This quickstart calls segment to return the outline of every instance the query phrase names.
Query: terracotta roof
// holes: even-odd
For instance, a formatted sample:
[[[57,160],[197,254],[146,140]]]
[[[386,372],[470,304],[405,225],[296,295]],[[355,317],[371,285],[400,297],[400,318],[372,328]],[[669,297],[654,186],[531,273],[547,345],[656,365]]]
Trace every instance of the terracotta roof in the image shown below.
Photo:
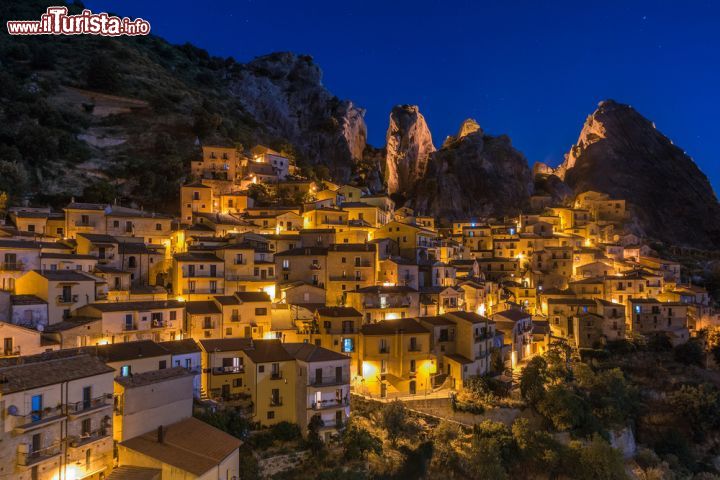
[[[47,302],[38,297],[34,295],[26,294],[19,295],[11,295],[11,305],[28,305],[47,304]]]
[[[502,317],[500,320],[506,319],[513,322],[516,322],[524,319],[531,318],[531,314],[515,309],[509,309],[495,314],[494,313],[493,318],[498,317]]]
[[[491,320],[478,314],[473,312],[458,311],[454,311],[445,313],[444,316],[452,318],[459,318],[466,321],[470,322],[473,324],[483,324],[486,323],[491,324],[495,323]]]
[[[416,320],[411,318],[400,318],[402,319],[389,320],[385,320],[370,324],[366,324],[361,327],[361,332],[365,335],[389,335],[394,334],[400,331],[407,334],[410,333],[416,333],[420,334],[430,332]]]
[[[220,309],[214,301],[189,301],[184,303],[187,314],[191,315],[212,314],[218,314],[222,313]]]
[[[163,309],[174,308],[182,308],[185,304],[182,302],[175,300],[151,300],[149,301],[138,301],[118,302],[96,303],[89,304],[88,306],[104,312],[133,311],[139,311]]]
[[[204,351],[210,353],[217,352],[244,350],[250,347],[252,340],[249,338],[226,338],[224,339],[215,339],[199,340],[199,343]]]
[[[162,469],[158,469],[141,467],[125,465],[126,466],[121,466],[115,469],[107,476],[107,480],[161,480]]]
[[[102,359],[107,362],[115,362],[143,358],[149,358],[169,355],[169,352],[152,340],[141,340],[137,341],[84,347],[81,350]]]
[[[191,337],[187,339],[171,341],[159,342],[157,344],[174,355],[193,353],[197,353],[202,352],[200,348],[197,344]]]
[[[322,307],[317,309],[317,313],[322,316],[329,317],[362,317],[362,314],[354,308],[350,307],[339,307]]]
[[[282,345],[289,354],[296,359],[309,363],[341,360],[347,360],[349,363],[350,357],[334,351],[308,343],[283,343]]]
[[[74,282],[81,281],[95,281],[95,278],[91,277],[80,272],[75,270],[46,270],[42,271],[38,270],[33,270],[38,274],[43,277],[51,281],[70,281]]]
[[[174,258],[179,261],[195,261],[206,262],[221,263],[224,261],[218,257],[213,253],[188,252],[184,253],[175,254]]]
[[[164,428],[162,443],[158,442],[157,434],[155,430],[122,442],[122,446],[158,460],[164,463],[197,476],[201,476],[221,463],[243,444],[240,440],[200,420],[190,417]]]
[[[287,361],[294,359],[292,355],[286,350],[283,348],[283,344],[278,340],[273,339],[271,340],[255,340],[252,342],[252,346],[244,350],[245,354],[255,363],[265,363]]]
[[[271,302],[270,296],[265,292],[259,292],[246,291],[242,292],[237,292],[233,295],[244,303],[261,302]]]
[[[124,377],[119,377],[115,378],[115,382],[121,385],[127,389],[139,387],[184,377],[194,376],[194,374],[183,367],[176,367],[149,371],[141,373],[136,373],[132,375]]]
[[[99,359],[89,355],[79,354],[75,352],[74,356],[64,357],[47,354],[43,356],[48,359],[44,361],[42,356],[38,356],[29,363],[24,363],[17,365],[3,366],[0,370],[0,392],[5,394],[28,390],[82,378],[113,372],[114,370]],[[12,361],[23,361],[29,357],[20,357]],[[8,365],[7,361],[2,365]]]

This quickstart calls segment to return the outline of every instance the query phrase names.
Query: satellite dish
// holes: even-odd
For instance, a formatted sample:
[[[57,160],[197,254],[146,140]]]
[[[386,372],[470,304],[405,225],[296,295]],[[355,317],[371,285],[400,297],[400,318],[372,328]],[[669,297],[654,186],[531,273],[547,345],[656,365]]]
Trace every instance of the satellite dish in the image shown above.
[[[18,407],[14,405],[10,405],[8,408],[8,414],[11,415],[15,416],[18,415]]]

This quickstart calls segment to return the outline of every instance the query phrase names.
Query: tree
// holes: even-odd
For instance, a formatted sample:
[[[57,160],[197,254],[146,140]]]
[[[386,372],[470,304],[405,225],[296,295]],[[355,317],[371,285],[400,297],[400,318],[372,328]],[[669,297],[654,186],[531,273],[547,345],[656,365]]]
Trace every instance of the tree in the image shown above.
[[[529,404],[533,406],[538,404],[545,394],[545,385],[548,381],[547,366],[545,359],[539,356],[534,356],[523,369],[520,376],[520,389],[521,397]]]
[[[342,437],[342,444],[344,457],[348,460],[362,460],[366,459],[369,453],[374,453],[378,455],[382,452],[382,443],[380,440],[365,429],[351,424],[345,431]]]
[[[572,350],[566,341],[556,341],[551,344],[544,356],[547,363],[547,374],[549,378],[555,381],[561,381],[569,379],[571,374],[570,365]]]
[[[622,454],[611,446],[608,442],[598,435],[594,435],[592,441],[587,446],[583,446],[576,441],[570,446],[575,452],[579,461],[577,466],[579,470],[574,478],[592,478],[596,480],[623,480],[627,479]]]
[[[569,388],[561,385],[554,385],[547,389],[544,397],[537,406],[538,412],[548,419],[557,431],[563,431],[578,430],[585,431],[594,429],[592,416],[589,406],[582,397],[578,395]]]
[[[96,55],[90,60],[85,74],[86,82],[88,88],[110,92],[116,91],[119,86],[117,65],[106,55]]]
[[[720,426],[720,393],[715,386],[708,383],[704,383],[699,385],[683,385],[676,391],[668,395],[668,402],[675,410],[678,414],[678,418],[682,418],[683,423],[687,424],[693,432],[696,441],[702,441],[706,434],[712,431]]]
[[[382,424],[387,432],[387,436],[393,446],[395,446],[398,438],[400,436],[407,430],[407,414],[404,404],[398,400],[386,404],[382,412]]]
[[[696,339],[691,339],[686,342],[675,347],[674,350],[674,358],[677,362],[689,365],[704,366],[704,352],[701,343]]]
[[[306,444],[311,453],[316,457],[322,457],[325,453],[325,445],[319,433],[319,429],[323,426],[323,421],[319,415],[314,415],[308,425],[308,436],[307,434]]]
[[[527,419],[523,418],[519,418],[512,424],[512,433],[520,452],[519,460],[520,468],[523,472],[532,471],[540,475],[547,474],[552,478],[562,472],[565,456],[564,447],[551,436],[548,432],[531,428]]]
[[[485,437],[475,437],[471,443],[471,447],[466,454],[463,469],[468,476],[472,478],[502,480],[508,478],[507,472],[498,453],[497,443],[494,439]]]
[[[438,471],[447,470],[452,471],[457,470],[460,466],[460,454],[458,450],[455,446],[455,442],[460,438],[462,432],[458,426],[450,422],[443,420],[432,432],[432,437],[434,448],[432,462],[434,470]]]

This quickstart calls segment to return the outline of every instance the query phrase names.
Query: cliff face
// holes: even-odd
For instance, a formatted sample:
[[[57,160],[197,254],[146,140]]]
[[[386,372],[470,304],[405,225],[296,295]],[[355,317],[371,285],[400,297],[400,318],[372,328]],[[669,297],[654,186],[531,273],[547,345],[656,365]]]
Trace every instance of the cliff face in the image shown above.
[[[229,81],[229,90],[253,119],[264,127],[267,134],[283,138],[293,145],[303,159],[313,165],[323,164],[328,166],[334,178],[345,182],[349,179],[355,163],[361,161],[366,144],[367,132],[364,117],[365,111],[357,107],[350,101],[342,101],[326,90],[321,81],[322,75],[320,69],[309,56],[300,56],[287,52],[280,52],[260,57],[243,66]]]
[[[494,216],[515,215],[525,208],[532,190],[532,174],[524,155],[512,147],[509,137],[502,135],[497,137],[485,135],[477,123],[471,120],[465,120],[457,136],[448,138],[441,149],[431,155],[426,174],[417,186],[413,204],[417,211],[447,219]]]
[[[576,145],[572,147],[565,160],[556,172],[576,193],[591,190],[607,193],[612,197],[626,199],[638,225],[646,235],[672,244],[715,249],[720,239],[720,206],[707,178],[698,168],[692,159],[666,137],[649,121],[629,106],[607,100],[599,104],[598,108],[586,121]]]
[[[430,131],[424,119],[417,106],[405,105],[393,107],[390,117],[389,125],[386,136],[385,158],[387,187],[390,194],[399,193],[406,195],[412,191],[417,180],[421,178],[425,173],[429,156],[435,150]]]

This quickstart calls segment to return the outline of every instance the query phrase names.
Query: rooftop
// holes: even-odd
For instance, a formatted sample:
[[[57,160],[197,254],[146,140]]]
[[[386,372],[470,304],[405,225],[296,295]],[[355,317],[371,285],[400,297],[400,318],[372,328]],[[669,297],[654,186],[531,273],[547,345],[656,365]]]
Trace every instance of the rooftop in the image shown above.
[[[194,376],[194,374],[183,367],[173,367],[164,369],[154,370],[123,377],[117,377],[114,381],[127,389],[139,387],[184,377]]]
[[[236,438],[200,420],[190,417],[163,428],[163,442],[158,442],[158,434],[155,430],[122,442],[122,446],[158,460],[163,463],[200,477],[218,465],[241,446],[242,442]]]
[[[84,354],[79,354],[75,351],[71,354],[60,355],[46,354],[4,360],[0,369],[0,392],[6,394],[34,389],[82,378],[94,376],[115,371],[96,357]],[[16,362],[15,366],[9,362]]]

